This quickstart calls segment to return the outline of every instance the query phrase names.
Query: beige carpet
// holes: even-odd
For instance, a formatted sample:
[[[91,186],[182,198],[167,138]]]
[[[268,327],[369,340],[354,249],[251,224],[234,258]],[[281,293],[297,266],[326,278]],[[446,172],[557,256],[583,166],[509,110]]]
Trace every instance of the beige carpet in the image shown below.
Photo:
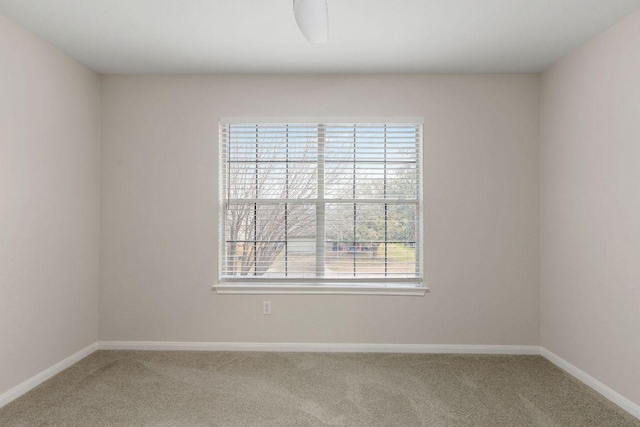
[[[98,351],[0,410],[0,426],[397,426],[577,426],[581,427],[640,426],[640,422],[539,356],[486,356],[462,355],[282,353]]]

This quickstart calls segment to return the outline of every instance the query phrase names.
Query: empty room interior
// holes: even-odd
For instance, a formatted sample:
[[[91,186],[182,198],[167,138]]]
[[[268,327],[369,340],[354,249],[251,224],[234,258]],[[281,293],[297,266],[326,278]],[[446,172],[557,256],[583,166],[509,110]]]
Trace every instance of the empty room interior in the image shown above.
[[[212,0],[202,1],[149,0],[0,0],[0,426],[515,426],[640,427],[640,0]]]

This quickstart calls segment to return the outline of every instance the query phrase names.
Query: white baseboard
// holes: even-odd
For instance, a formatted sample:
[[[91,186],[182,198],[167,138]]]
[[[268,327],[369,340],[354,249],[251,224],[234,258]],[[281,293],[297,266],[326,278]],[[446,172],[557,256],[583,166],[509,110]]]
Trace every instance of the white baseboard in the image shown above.
[[[0,397],[0,408],[24,394],[77,362],[96,351],[99,347],[99,343],[96,342],[48,368],[20,384],[1,394]]]
[[[560,368],[576,378],[602,395],[609,400],[634,416],[640,419],[640,405],[636,404],[594,378],[585,372],[543,347],[540,347],[540,354],[548,360]]]
[[[275,352],[341,352],[352,353],[356,352],[365,353],[447,353],[470,354],[500,354],[539,355],[540,351],[538,346],[496,345],[456,345],[402,344],[365,344],[333,343],[257,343],[235,342],[162,342],[140,341],[101,341],[99,349],[114,350],[156,350],[209,351],[252,351]]]

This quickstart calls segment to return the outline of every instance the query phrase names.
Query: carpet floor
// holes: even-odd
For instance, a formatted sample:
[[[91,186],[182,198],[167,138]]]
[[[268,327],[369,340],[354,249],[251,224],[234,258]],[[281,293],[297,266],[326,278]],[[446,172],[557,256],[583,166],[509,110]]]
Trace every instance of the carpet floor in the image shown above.
[[[98,351],[0,409],[0,426],[359,426],[465,426],[482,427],[513,426],[640,427],[640,421],[608,401],[540,356],[384,354],[124,351]]]

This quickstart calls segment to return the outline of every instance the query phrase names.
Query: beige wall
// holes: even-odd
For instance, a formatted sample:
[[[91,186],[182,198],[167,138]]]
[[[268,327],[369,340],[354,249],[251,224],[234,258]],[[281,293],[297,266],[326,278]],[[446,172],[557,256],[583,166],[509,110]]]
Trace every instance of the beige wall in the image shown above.
[[[97,75],[13,24],[0,15],[0,394],[96,341],[98,336],[99,190],[99,79]]]
[[[559,63],[542,76],[541,179],[541,229],[542,345],[633,401],[640,405],[640,11]]]
[[[539,247],[538,182],[539,80],[537,75],[463,76],[343,76],[185,77],[103,76],[102,84],[102,211],[100,322],[100,340],[397,343],[493,344],[539,345]],[[425,252],[426,278],[432,292],[423,297],[357,296],[220,296],[209,290],[216,277],[217,217],[217,123],[219,116],[425,116]],[[272,300],[273,315],[261,315],[261,300]]]

